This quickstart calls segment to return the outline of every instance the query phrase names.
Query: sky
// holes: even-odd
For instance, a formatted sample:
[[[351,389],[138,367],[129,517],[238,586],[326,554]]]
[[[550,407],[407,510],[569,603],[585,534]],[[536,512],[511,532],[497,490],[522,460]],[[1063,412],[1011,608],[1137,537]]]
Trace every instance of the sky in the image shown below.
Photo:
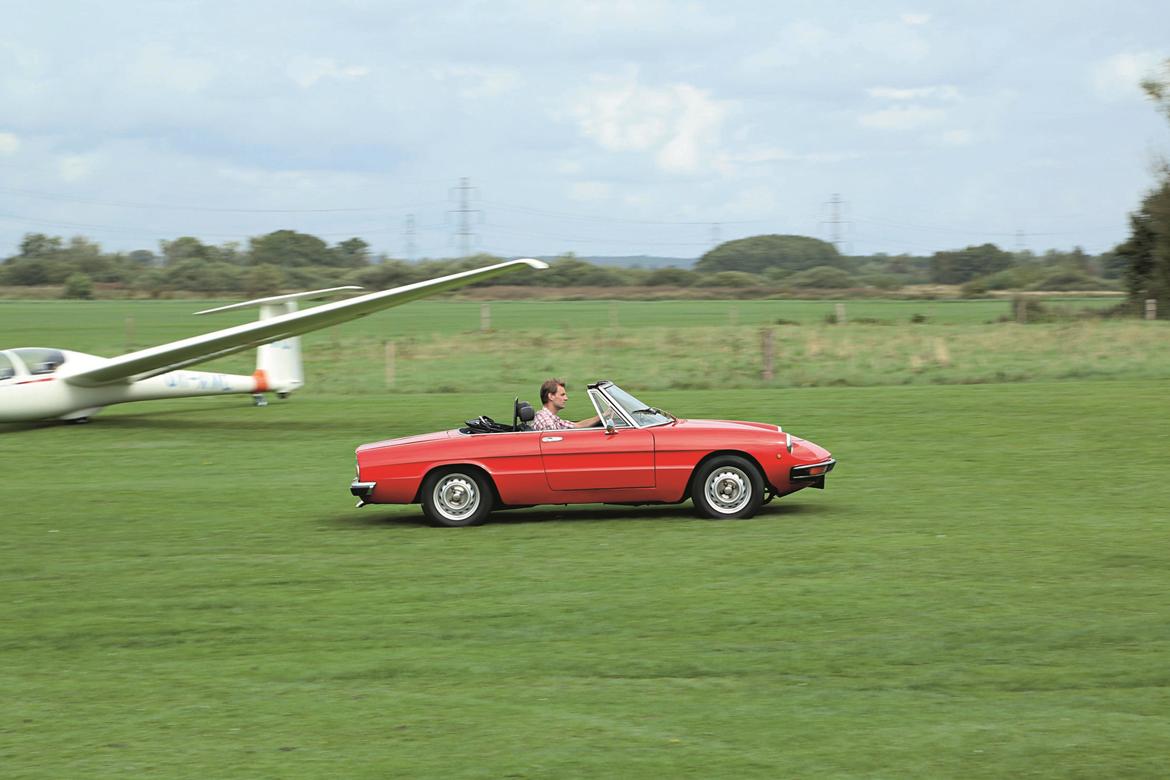
[[[462,254],[698,257],[720,242],[770,232],[837,240],[844,253],[924,254],[990,242],[1008,250],[1109,249],[1127,237],[1127,215],[1152,185],[1158,155],[1170,155],[1170,125],[1137,86],[1170,56],[1170,4],[1164,0],[988,2],[837,2],[616,0],[449,2],[202,0],[136,3],[0,0],[0,257],[15,254],[26,233],[89,237],[107,250],[158,249],[160,241],[190,235],[216,245],[290,228],[336,243],[355,236],[393,258],[451,257]]]

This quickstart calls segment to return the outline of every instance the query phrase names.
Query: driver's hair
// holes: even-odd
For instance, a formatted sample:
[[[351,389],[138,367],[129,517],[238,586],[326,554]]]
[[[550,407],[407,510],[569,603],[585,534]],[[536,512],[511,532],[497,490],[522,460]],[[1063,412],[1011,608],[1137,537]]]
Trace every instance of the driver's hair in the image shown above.
[[[550,396],[554,395],[560,387],[563,387],[565,383],[561,380],[557,378],[551,378],[542,383],[540,390],[540,397],[542,405],[546,404]]]

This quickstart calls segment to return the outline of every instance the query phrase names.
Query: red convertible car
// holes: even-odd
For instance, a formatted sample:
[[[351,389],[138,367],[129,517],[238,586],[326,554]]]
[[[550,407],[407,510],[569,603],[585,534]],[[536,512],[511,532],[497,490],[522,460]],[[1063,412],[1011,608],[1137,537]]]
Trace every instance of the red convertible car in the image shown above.
[[[361,505],[421,503],[425,516],[435,525],[454,527],[481,524],[493,509],[547,504],[628,504],[679,503],[691,498],[698,514],[708,518],[745,518],[754,515],[763,503],[807,487],[824,488],[825,477],[836,462],[824,448],[781,431],[780,426],[755,422],[680,419],[642,402],[610,381],[588,384],[588,395],[600,420],[597,427],[548,431],[530,430],[534,409],[516,400],[511,426],[480,416],[462,428],[365,444],[357,449],[357,474],[350,489]]]

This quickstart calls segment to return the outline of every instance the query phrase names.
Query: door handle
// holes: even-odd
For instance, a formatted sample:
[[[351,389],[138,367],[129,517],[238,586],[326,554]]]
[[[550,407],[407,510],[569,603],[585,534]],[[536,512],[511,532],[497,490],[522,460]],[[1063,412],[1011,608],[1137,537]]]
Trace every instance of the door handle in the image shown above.
[[[559,436],[545,436],[547,437],[542,437],[541,442],[557,442],[562,441],[563,437]]]

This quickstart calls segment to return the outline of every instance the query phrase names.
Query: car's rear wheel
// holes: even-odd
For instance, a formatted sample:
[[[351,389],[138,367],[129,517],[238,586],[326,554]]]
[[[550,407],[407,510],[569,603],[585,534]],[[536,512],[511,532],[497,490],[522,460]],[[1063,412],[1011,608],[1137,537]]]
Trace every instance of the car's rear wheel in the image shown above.
[[[763,480],[758,468],[750,460],[737,456],[727,455],[713,458],[702,464],[696,472],[692,484],[691,495],[696,512],[701,516],[712,519],[735,519],[752,517],[762,504],[764,496]]]
[[[421,497],[424,516],[434,525],[448,527],[462,527],[478,525],[484,522],[492,509],[494,496],[486,477],[474,469],[462,468],[449,468],[440,470],[428,476],[424,484]]]

